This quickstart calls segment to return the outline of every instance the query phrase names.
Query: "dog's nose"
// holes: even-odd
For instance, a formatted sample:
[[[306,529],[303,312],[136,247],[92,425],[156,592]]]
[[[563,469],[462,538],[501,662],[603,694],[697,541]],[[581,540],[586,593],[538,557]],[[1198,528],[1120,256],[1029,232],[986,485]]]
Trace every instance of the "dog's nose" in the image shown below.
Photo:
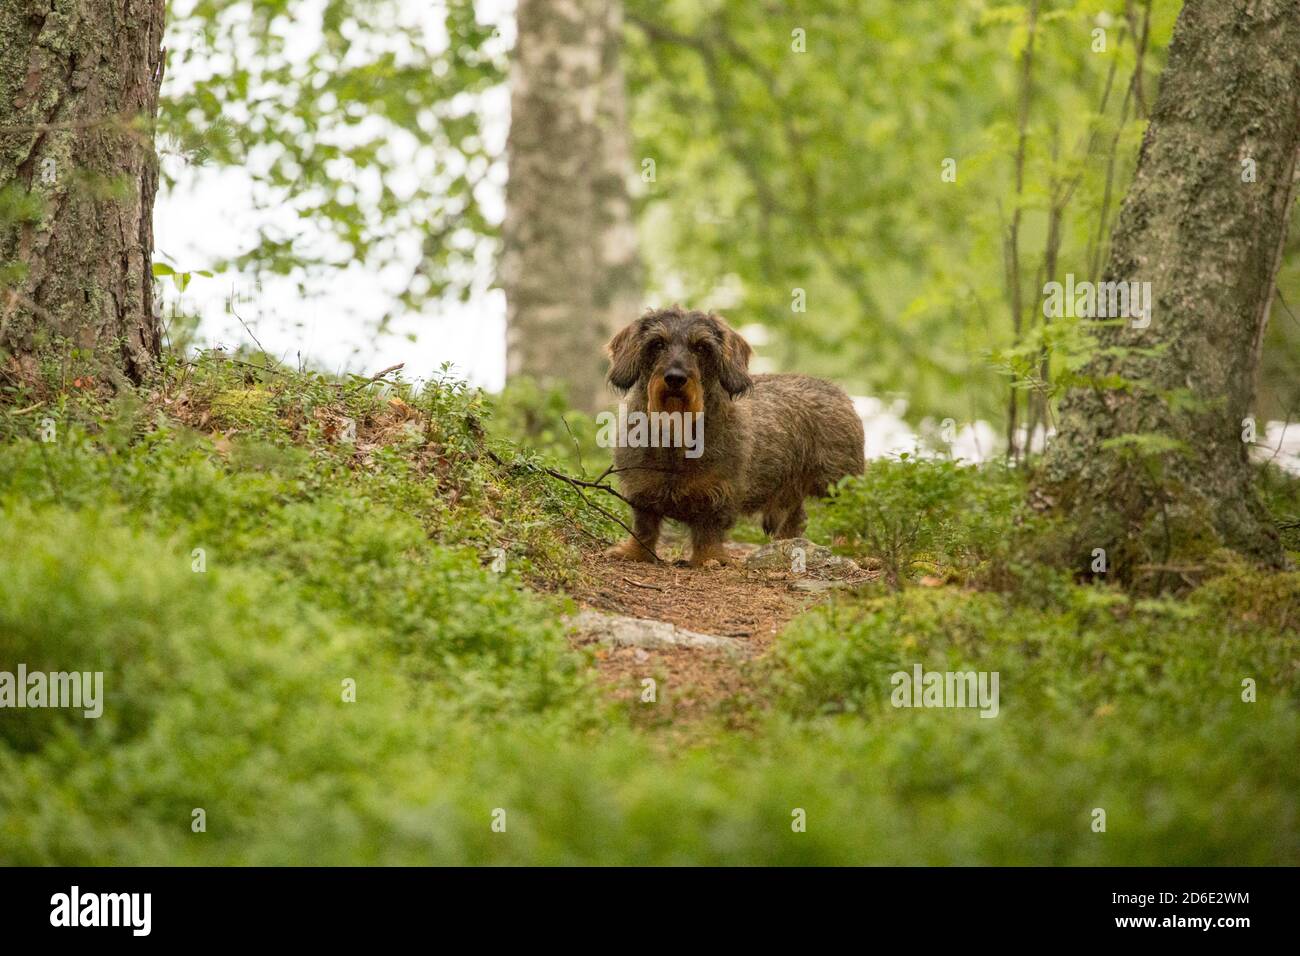
[[[664,382],[672,389],[680,389],[687,383],[687,376],[684,372],[677,370],[670,370],[664,374]]]

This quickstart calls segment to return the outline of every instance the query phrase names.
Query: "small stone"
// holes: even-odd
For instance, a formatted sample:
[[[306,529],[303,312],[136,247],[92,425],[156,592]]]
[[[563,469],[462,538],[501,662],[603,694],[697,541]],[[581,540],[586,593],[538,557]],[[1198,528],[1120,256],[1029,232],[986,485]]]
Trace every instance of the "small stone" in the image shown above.
[[[792,572],[796,568],[797,551],[802,550],[802,572],[814,578],[831,578],[852,577],[860,574],[862,569],[854,561],[835,554],[829,548],[816,544],[805,537],[775,541],[763,546],[746,558],[745,566],[753,569]]]

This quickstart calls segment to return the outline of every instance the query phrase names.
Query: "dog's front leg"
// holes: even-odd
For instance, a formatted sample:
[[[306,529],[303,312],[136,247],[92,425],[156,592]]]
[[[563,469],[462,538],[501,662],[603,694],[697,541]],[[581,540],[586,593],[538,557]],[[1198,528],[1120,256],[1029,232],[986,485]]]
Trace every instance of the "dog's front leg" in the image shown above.
[[[725,533],[731,522],[710,522],[694,524],[690,528],[692,549],[688,564],[692,567],[700,567],[710,560],[715,560],[722,564],[728,564],[730,560],[723,544]]]
[[[623,542],[606,550],[606,556],[622,560],[652,562],[658,560],[655,551],[662,521],[662,515],[634,507],[634,535]]]

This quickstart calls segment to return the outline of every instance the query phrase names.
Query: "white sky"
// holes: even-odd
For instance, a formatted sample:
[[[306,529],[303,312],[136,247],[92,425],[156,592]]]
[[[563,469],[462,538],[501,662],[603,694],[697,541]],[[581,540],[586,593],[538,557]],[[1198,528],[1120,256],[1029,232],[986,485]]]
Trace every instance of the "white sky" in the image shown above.
[[[315,296],[304,301],[292,279],[268,279],[238,312],[267,351],[293,365],[298,357],[333,370],[374,371],[403,361],[408,379],[425,379],[445,361],[472,384],[496,391],[505,383],[505,303],[501,291],[489,289],[493,264],[483,261],[474,280],[480,289],[467,304],[430,304],[422,314],[406,314],[391,324],[391,332],[380,337],[374,329],[393,301],[392,291],[408,277],[419,248],[403,249],[404,260],[382,274],[356,266],[314,282]],[[177,157],[163,157],[178,182],[175,188],[160,192],[154,213],[156,259],[183,271],[209,270],[215,261],[244,251],[264,222],[293,220],[292,214],[259,212],[254,208],[252,179],[243,168],[187,167]],[[181,297],[185,310],[199,314],[201,344],[233,347],[250,342],[249,335],[227,309],[226,301],[234,287],[248,288],[234,273],[211,278],[195,277]],[[481,99],[487,145],[496,154],[502,153],[509,122],[509,91],[499,87]],[[291,59],[309,52],[317,43],[321,0],[308,0],[288,39],[286,54]],[[478,0],[480,20],[500,24],[505,42],[512,42],[514,0]],[[431,44],[441,44],[444,39],[435,5],[428,0],[403,0],[403,14],[426,22]],[[499,220],[504,212],[504,169],[480,197],[487,214]],[[200,66],[169,65],[169,89],[192,81]],[[190,4],[180,3],[181,15]]]

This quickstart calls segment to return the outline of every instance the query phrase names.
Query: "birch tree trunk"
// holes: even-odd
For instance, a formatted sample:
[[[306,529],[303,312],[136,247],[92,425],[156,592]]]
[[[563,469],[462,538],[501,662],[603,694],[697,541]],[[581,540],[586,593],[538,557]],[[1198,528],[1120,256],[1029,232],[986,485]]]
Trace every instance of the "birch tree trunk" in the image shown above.
[[[602,346],[616,330],[636,316],[641,304],[640,268],[627,178],[631,172],[623,75],[620,64],[622,9],[620,0],[519,0],[517,14],[518,37],[511,74],[512,121],[508,142],[509,175],[500,280],[507,299],[507,372],[565,386],[575,407],[593,412],[609,403]]]
[[[165,0],[4,0],[0,16],[0,211],[0,356],[11,377],[34,382],[42,358],[78,349],[111,380],[140,380],[159,354],[159,324],[153,313],[151,253],[153,204],[157,185],[157,163],[152,134],[163,67],[161,48]]]
[[[1083,529],[1081,561],[1101,547],[1125,579],[1171,574],[1170,562],[1197,560],[1222,544],[1273,565],[1282,559],[1278,536],[1252,488],[1248,438],[1262,345],[1275,289],[1275,278],[1294,202],[1300,134],[1300,0],[1187,0],[1176,25],[1161,85],[1132,184],[1116,224],[1104,281],[1150,282],[1153,312],[1103,332],[1104,350],[1084,370],[1097,387],[1076,389],[1063,400],[1057,436],[1047,455],[1040,488]],[[1139,385],[1115,388],[1116,376]]]

